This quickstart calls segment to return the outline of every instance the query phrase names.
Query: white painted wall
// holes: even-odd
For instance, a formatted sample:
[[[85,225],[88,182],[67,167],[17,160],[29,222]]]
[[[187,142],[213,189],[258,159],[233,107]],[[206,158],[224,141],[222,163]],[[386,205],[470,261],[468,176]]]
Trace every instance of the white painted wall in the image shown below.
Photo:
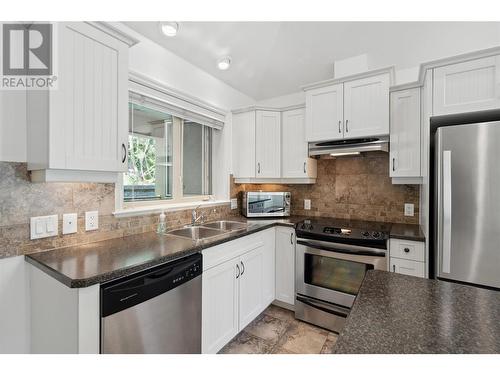
[[[221,131],[215,131],[213,135],[213,182],[213,189],[217,199],[229,199],[229,175],[232,169],[231,160],[232,151],[231,146],[231,116],[228,110],[255,104],[255,100],[230,86],[164,48],[124,25],[120,23],[112,23],[116,28],[136,38],[140,42],[129,49],[129,69],[148,76],[179,92],[186,94],[228,111],[225,122],[225,128]]]
[[[0,354],[13,353],[30,353],[30,320],[29,285],[28,266],[24,260],[24,256],[18,256],[0,260]]]
[[[260,106],[269,107],[281,108],[294,105],[305,104],[305,91],[300,91],[295,93],[268,99],[256,102],[256,105]]]
[[[27,157],[26,144],[26,96],[24,91],[4,91],[0,90],[0,161],[25,162]]]

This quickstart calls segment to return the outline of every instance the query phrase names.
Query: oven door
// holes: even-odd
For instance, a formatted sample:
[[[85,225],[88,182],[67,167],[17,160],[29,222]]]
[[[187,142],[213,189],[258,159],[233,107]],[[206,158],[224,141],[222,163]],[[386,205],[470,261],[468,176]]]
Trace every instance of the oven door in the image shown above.
[[[314,240],[297,238],[296,252],[296,292],[300,295],[313,298],[349,308],[351,307],[358,292],[366,272],[370,269],[387,270],[386,250],[382,249],[372,248]]]

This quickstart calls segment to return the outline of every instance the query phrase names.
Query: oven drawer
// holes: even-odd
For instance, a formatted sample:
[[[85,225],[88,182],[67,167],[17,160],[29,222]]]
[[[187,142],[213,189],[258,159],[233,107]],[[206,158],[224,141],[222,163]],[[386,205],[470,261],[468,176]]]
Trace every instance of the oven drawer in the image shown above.
[[[403,259],[422,262],[425,262],[425,243],[423,242],[412,241],[397,239],[390,239],[390,247],[389,249],[390,253],[390,257]]]

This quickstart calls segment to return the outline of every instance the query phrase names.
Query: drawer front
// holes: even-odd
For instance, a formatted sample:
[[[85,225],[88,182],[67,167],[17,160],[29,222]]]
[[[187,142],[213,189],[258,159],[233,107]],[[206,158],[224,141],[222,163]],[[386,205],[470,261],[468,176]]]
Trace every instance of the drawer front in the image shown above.
[[[425,262],[425,242],[410,241],[397,239],[390,239],[390,256],[392,257],[422,262]]]
[[[203,272],[224,262],[238,257],[245,253],[264,245],[265,239],[270,238],[264,234],[270,230],[274,231],[276,229],[272,228],[264,231],[242,237],[222,244],[207,248],[202,250],[203,258]]]
[[[390,257],[390,271],[401,274],[418,277],[425,278],[425,263],[416,261],[394,258]]]

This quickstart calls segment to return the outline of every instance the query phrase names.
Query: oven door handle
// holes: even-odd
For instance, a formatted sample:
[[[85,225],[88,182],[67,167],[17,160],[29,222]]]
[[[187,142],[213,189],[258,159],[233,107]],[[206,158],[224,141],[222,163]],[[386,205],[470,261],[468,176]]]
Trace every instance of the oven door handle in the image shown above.
[[[309,239],[305,240],[306,239],[297,238],[297,243],[305,246],[317,249],[330,251],[339,253],[359,255],[386,257],[386,251],[383,249],[372,248],[341,243],[332,243],[324,241],[313,240]]]
[[[325,312],[333,314],[338,316],[347,317],[350,309],[336,306],[312,299],[298,295],[295,298],[299,301],[305,304]]]

